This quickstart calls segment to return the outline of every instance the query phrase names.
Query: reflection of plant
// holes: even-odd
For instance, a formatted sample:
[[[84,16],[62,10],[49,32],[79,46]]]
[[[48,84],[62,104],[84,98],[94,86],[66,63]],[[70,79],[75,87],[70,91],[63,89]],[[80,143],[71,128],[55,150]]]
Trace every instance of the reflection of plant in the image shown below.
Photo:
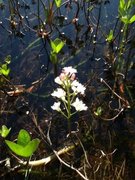
[[[5,141],[9,148],[16,154],[23,157],[28,157],[32,155],[36,150],[40,142],[40,140],[36,138],[36,139],[31,140],[31,138],[29,134],[26,130],[22,129],[23,130],[20,130],[17,140],[17,143],[11,142],[13,141],[5,140]]]
[[[59,76],[55,78],[55,82],[60,85],[60,88],[57,88],[51,95],[54,97],[58,98],[60,100],[57,102],[55,102],[53,106],[51,106],[52,109],[57,111],[59,112],[68,120],[69,130],[70,132],[70,120],[73,115],[79,111],[83,111],[87,110],[87,106],[77,97],[78,94],[82,94],[83,95],[85,91],[85,87],[80,83],[76,80],[76,76],[77,70],[71,67],[64,67],[60,75]],[[73,106],[75,109],[75,111],[73,113],[72,110]],[[63,105],[63,110],[62,108]]]

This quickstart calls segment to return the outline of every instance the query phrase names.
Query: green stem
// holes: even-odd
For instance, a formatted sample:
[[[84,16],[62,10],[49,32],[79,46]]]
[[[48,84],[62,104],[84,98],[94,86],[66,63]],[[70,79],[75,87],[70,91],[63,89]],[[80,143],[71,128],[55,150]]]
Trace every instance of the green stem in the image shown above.
[[[68,126],[69,134],[71,133],[71,105],[70,92],[70,84],[68,82],[68,78],[67,80],[67,106],[68,112],[67,110],[67,115],[68,119],[67,117],[68,122]]]
[[[118,61],[118,72],[122,73],[124,72],[122,72],[124,68],[123,68],[125,63],[124,62],[123,56],[124,48],[126,40],[127,32],[128,28],[128,24],[125,24],[123,30],[123,35],[120,47],[120,49]]]
[[[60,112],[67,120],[68,118],[61,110]]]

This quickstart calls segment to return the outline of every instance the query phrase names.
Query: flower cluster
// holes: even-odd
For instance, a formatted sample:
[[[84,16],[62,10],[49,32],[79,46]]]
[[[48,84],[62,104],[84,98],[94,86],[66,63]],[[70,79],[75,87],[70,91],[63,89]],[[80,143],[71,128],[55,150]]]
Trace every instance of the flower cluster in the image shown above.
[[[54,97],[58,98],[60,100],[57,102],[55,102],[53,106],[51,106],[52,109],[62,113],[67,119],[71,119],[69,118],[78,111],[84,111],[88,109],[88,107],[84,104],[82,100],[78,100],[80,99],[76,96],[79,94],[84,95],[85,91],[86,88],[80,83],[76,80],[76,76],[77,70],[70,66],[68,67],[63,68],[61,73],[57,78],[56,76],[55,81],[60,87],[61,88],[57,88],[51,95]],[[74,107],[76,111],[73,113],[71,113],[72,106],[73,107]],[[66,113],[62,111],[61,106],[63,105],[66,112]]]

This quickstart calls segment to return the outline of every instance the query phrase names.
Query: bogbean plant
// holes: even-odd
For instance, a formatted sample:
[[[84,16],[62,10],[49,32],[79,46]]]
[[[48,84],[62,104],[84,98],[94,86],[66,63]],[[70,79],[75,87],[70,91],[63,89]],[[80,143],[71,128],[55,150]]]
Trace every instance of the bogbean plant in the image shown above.
[[[3,63],[1,64],[0,62],[0,84],[4,84],[5,80],[4,77],[7,78],[9,77],[10,71],[9,65],[11,62],[11,56],[9,55],[7,56],[6,56]]]
[[[3,75],[7,77],[8,76],[10,72],[10,68],[8,66],[11,62],[11,56],[9,55],[7,55],[4,60],[4,63],[2,64],[0,64],[0,75]]]
[[[135,15],[133,10],[135,5],[135,0],[120,0],[119,5],[119,18],[122,23],[122,28],[121,33],[122,31],[122,37],[119,49],[119,54],[118,58],[117,69],[118,73],[124,73],[123,71],[125,64],[124,60],[123,59],[123,54],[125,50],[125,46],[127,39],[128,35],[127,37],[128,29],[129,25],[130,25],[135,22]]]
[[[33,154],[37,149],[40,142],[40,140],[38,138],[31,140],[30,134],[25,130],[23,129],[21,129],[18,135],[17,141],[16,143],[12,141],[6,140],[5,141],[5,142],[11,151],[17,155],[20,156],[27,158],[33,155]],[[4,124],[0,130],[0,134],[2,138],[7,138],[7,137],[11,130],[11,128],[7,128]]]
[[[125,50],[125,46],[127,41],[129,30],[129,25],[133,24],[135,21],[134,6],[135,8],[135,0],[120,0],[119,3],[118,12],[118,16],[121,23],[121,31],[122,37],[119,43],[118,59],[115,65],[116,75],[118,72],[118,74],[120,73],[124,75],[124,69],[125,63],[123,55]],[[114,30],[111,29],[108,35],[107,34],[106,40],[109,44],[113,43],[113,42],[116,37],[114,35]]]
[[[58,77],[56,77],[54,81],[60,86],[51,94],[54,97],[58,99],[58,101],[54,103],[51,107],[52,109],[57,111],[63,115],[68,121],[68,123],[69,135],[71,132],[71,117],[78,112],[82,111],[86,111],[88,108],[78,97],[79,94],[84,95],[85,91],[86,88],[77,80],[76,76],[77,70],[70,66],[68,67],[63,67],[62,71]],[[38,147],[40,140],[36,138],[36,139],[31,140],[30,134],[25,130],[21,129],[18,135],[17,141],[16,143],[12,141],[6,140],[5,141],[5,142],[11,151],[17,155],[24,157],[31,157]],[[8,129],[5,125],[3,125],[0,131],[0,135],[4,138],[6,138],[10,132],[11,128]]]
[[[50,59],[54,67],[54,75],[57,76],[57,71],[58,59],[58,55],[59,53],[62,49],[65,43],[60,39],[58,38],[54,39],[56,40],[51,40],[50,42],[51,50],[50,55]]]
[[[60,8],[61,4],[62,4],[62,0],[55,0],[56,7],[59,8]]]
[[[36,150],[37,149],[40,142],[40,140],[36,138],[36,139],[31,140],[31,138],[29,134],[26,130],[21,129],[18,135],[17,142],[17,143],[7,140],[5,140],[5,142],[10,149],[12,151],[16,154],[23,157],[29,157],[33,155],[33,154]],[[11,62],[11,56],[9,55],[4,59],[4,63],[2,64],[0,64],[0,84],[4,84],[5,83],[5,79],[9,78],[10,70],[9,65]],[[0,130],[0,134],[2,138],[6,138],[10,132],[11,130],[11,128],[8,128],[4,125],[3,124]]]
[[[78,96],[79,94],[84,95],[85,91],[86,88],[76,79],[76,76],[77,70],[70,66],[68,67],[64,67],[62,70],[62,71],[59,76],[55,78],[55,83],[57,83],[60,87],[57,88],[51,95],[56,98],[57,98],[58,102],[54,102],[53,106],[51,106],[52,109],[57,111],[60,113],[67,119],[68,123],[69,135],[71,132],[71,117],[78,112],[82,111],[86,111],[88,108],[83,102],[83,101],[78,98]]]
[[[17,143],[7,140],[5,140],[6,145],[7,144],[11,151],[12,151],[16,154],[20,156],[28,158],[29,157],[33,155],[33,154],[37,149],[40,142],[40,140],[38,138],[31,140],[30,134],[25,130],[23,129],[21,129],[18,135],[17,142]]]

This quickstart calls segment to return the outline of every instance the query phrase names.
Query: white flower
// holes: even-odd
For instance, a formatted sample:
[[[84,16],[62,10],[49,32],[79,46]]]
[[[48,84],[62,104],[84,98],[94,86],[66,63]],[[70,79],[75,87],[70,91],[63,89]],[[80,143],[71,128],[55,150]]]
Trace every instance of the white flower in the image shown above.
[[[52,105],[54,106],[51,106],[52,109],[58,111],[58,112],[61,111],[60,104],[62,103],[58,102],[56,102]]]
[[[76,80],[74,80],[71,85],[71,87],[74,93],[77,94],[79,93],[83,95],[85,91],[86,88],[80,83]]]
[[[76,111],[81,111],[89,109],[88,108],[82,101],[77,98],[76,98],[75,102],[71,104],[74,108],[75,106]]]
[[[56,81],[54,82],[60,85],[62,85],[62,82],[59,76],[57,77],[56,77],[54,81]]]
[[[57,88],[56,91],[54,91],[51,95],[60,99],[65,100],[66,92],[62,89],[61,88]]]
[[[68,66],[70,67],[65,67],[63,68],[63,72],[68,75],[72,75],[73,73],[77,73],[77,70],[73,68],[71,67],[73,66]]]

